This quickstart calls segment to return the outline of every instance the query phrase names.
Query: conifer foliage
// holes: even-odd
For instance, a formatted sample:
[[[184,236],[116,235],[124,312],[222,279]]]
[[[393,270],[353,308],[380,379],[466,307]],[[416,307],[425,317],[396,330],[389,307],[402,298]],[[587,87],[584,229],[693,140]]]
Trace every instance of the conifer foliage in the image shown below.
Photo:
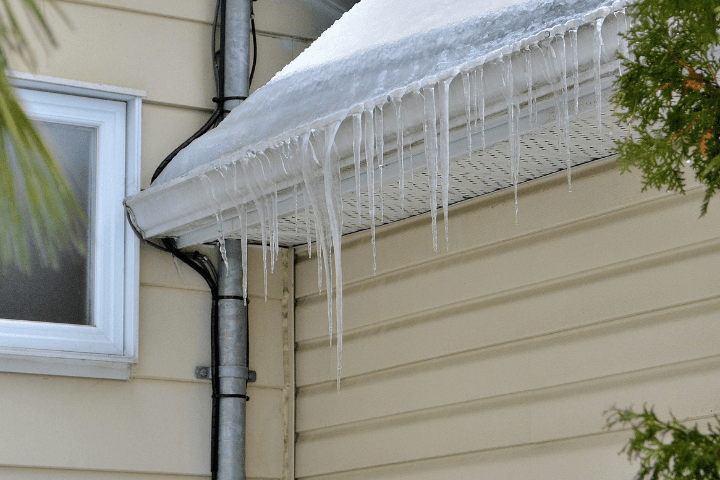
[[[718,26],[719,0],[640,0],[628,7],[628,14],[634,21],[625,36],[631,52],[628,58],[623,57],[623,73],[617,81],[613,102],[617,105],[616,114],[621,122],[628,125],[630,132],[627,138],[618,142],[616,147],[622,172],[636,166],[642,171],[645,190],[649,187],[685,192],[684,164],[689,165],[698,181],[705,185],[705,195],[701,209],[701,215],[706,213],[709,200],[720,186],[720,89],[719,82],[720,56]]]
[[[613,408],[608,412],[607,427],[609,429],[615,426],[628,426],[632,428],[633,436],[623,450],[630,460],[639,460],[640,468],[633,480],[720,480],[720,461],[718,449],[720,448],[720,431],[717,424],[719,418],[715,418],[715,425],[708,423],[706,433],[700,432],[697,426],[690,428],[681,423],[673,416],[670,421],[661,421],[653,410],[645,407],[639,414],[631,409],[623,409]]]

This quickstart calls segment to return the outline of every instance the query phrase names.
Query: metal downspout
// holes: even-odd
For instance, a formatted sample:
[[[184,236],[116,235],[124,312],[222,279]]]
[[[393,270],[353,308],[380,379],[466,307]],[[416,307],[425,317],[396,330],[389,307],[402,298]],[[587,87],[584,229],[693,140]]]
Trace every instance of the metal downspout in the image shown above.
[[[217,480],[245,480],[245,444],[248,367],[248,324],[247,307],[243,299],[241,245],[240,240],[228,239],[225,243],[227,262],[220,262],[218,285],[218,339],[219,361],[218,372],[220,387],[219,416],[218,461]],[[242,102],[236,97],[247,97],[249,88],[248,79],[248,64],[250,45],[251,0],[226,0],[224,22],[225,42],[224,46],[225,66],[223,74],[224,82],[224,98],[230,97],[224,104],[224,110],[230,110]]]

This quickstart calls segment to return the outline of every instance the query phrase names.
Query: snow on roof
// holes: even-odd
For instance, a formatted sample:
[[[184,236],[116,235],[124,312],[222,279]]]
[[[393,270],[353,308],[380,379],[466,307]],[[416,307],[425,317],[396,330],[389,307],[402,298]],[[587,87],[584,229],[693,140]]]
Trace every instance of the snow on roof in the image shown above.
[[[424,0],[365,0],[343,15],[340,19],[307,49],[277,74],[278,78],[309,68],[332,62],[401,40],[406,37],[464,22],[471,16],[480,17],[522,3],[531,3],[526,0],[446,0],[441,2]]]
[[[456,74],[460,69],[469,68],[547,37],[550,29],[557,33],[608,15],[614,0],[541,0],[523,2],[516,0],[363,0],[336,22],[317,40],[267,84],[256,91],[224,120],[219,127],[209,132],[182,151],[157,179],[158,184],[194,171],[212,168],[209,163],[231,154],[245,156],[247,152],[261,152],[310,130],[344,119],[368,105],[385,103],[389,97],[397,97]]]

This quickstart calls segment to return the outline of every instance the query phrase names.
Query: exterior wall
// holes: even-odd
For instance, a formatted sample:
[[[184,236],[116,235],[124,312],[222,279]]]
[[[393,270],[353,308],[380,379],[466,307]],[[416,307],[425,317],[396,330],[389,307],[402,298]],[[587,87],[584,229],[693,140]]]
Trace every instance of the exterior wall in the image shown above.
[[[210,383],[193,377],[196,365],[209,365],[210,292],[198,275],[166,254],[143,246],[141,258],[139,363],[133,368],[131,382],[0,373],[0,467],[2,478],[101,478],[105,479],[198,478],[210,475]],[[142,187],[147,187],[154,168],[166,155],[204,123],[214,106],[210,99],[215,95],[210,57],[210,36],[215,0],[61,0],[57,2],[69,21],[65,24],[51,7],[45,8],[59,41],[59,48],[36,48],[37,64],[32,70],[14,57],[10,67],[20,71],[145,90],[148,94],[143,104],[142,157]],[[290,478],[292,447],[292,349],[292,308],[288,308],[292,285],[291,265],[282,260],[269,280],[268,301],[264,300],[261,252],[254,247],[250,253],[250,367],[258,372],[258,382],[249,386],[247,478]],[[311,10],[307,4],[296,5],[291,16],[281,17],[281,1],[265,0],[256,4],[259,56],[253,89],[265,82],[333,20]]]
[[[693,186],[685,196],[654,192],[640,193],[639,175],[619,175],[612,159],[573,170],[573,192],[569,194],[564,173],[520,187],[518,226],[514,221],[513,194],[508,191],[454,206],[450,214],[450,250],[433,253],[429,215],[377,229],[377,277],[372,275],[372,252],[368,232],[348,238],[343,244],[344,310],[345,332],[341,391],[335,385],[335,349],[328,347],[325,296],[318,295],[315,259],[308,261],[303,251],[296,252],[296,341],[297,417],[296,474],[297,478],[387,479],[564,478],[631,479],[636,469],[619,452],[630,436],[630,431],[604,431],[604,412],[611,407],[654,405],[658,414],[703,423],[718,412],[720,358],[717,285],[720,280],[720,210],[714,202],[706,218],[698,219],[703,190]]]

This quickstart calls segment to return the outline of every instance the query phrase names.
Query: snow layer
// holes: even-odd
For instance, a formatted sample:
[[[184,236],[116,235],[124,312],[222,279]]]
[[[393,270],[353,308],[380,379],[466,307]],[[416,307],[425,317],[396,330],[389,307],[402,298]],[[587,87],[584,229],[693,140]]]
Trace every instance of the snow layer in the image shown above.
[[[612,0],[545,0],[526,2],[475,0],[446,0],[442,2],[423,0],[363,0],[341,18],[293,62],[267,84],[255,92],[223,121],[220,126],[204,135],[179,154],[159,177],[156,183],[163,183],[232,152],[260,151],[308,131],[346,118],[353,110],[358,111],[367,103],[384,103],[388,96],[394,97],[451,76],[465,66],[474,66],[499,55],[501,49],[508,53],[540,39],[544,31],[580,19],[589,14],[601,17],[608,13],[601,8],[612,6]],[[378,17],[377,25],[370,20],[376,10]],[[363,38],[363,27],[370,29]],[[363,25],[354,26],[355,19]]]
[[[402,0],[391,1],[383,0],[364,0],[347,13],[296,59],[277,74],[277,78],[295,73],[299,71],[353,56],[381,46],[399,41],[406,37],[440,29],[445,29],[464,22],[470,17],[481,17],[523,3],[529,4],[528,0],[446,0],[442,1]]]

